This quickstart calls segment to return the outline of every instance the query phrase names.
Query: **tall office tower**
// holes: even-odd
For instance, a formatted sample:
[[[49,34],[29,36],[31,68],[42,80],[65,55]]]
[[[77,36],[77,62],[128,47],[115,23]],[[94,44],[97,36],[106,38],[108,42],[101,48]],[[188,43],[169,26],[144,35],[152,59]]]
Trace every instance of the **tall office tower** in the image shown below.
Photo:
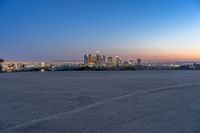
[[[92,56],[92,64],[97,64],[97,57],[96,56]]]
[[[141,65],[141,59],[139,57],[137,60],[137,65]]]
[[[121,58],[118,56],[116,56],[115,59],[115,65],[119,66],[122,62]]]
[[[89,64],[93,63],[93,58],[91,54],[89,54],[88,57],[88,62]]]
[[[113,59],[110,55],[107,59],[107,63],[108,65],[112,65],[113,63]]]
[[[96,64],[101,64],[101,56],[99,55],[99,51],[96,51]]]
[[[84,63],[85,65],[88,64],[88,55],[85,54],[84,57]]]
[[[102,63],[105,64],[106,62],[106,56],[104,54],[102,58]]]

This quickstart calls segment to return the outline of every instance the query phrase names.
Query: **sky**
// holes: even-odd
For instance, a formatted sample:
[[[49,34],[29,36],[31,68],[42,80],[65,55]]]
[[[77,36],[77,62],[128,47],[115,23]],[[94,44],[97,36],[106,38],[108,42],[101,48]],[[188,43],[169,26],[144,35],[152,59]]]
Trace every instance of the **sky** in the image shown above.
[[[42,61],[65,60],[79,60],[83,59],[83,55],[88,53],[95,54],[95,51],[100,51],[100,54],[105,54],[108,56],[120,56],[124,59],[128,59],[141,58],[147,61],[177,61],[200,60],[200,1],[196,0],[0,0],[0,58],[11,61]]]

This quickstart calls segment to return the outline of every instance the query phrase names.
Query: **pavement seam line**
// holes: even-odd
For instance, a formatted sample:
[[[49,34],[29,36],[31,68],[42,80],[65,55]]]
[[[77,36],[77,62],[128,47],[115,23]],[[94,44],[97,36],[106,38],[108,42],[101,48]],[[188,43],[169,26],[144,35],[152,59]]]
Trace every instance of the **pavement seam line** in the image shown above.
[[[151,93],[156,92],[162,90],[172,89],[173,88],[186,86],[195,85],[200,85],[200,82],[196,82],[192,83],[188,83],[176,85],[167,86],[155,88],[147,91],[136,93],[131,93],[124,95],[119,96],[109,99],[98,102],[85,106],[69,111],[60,113],[53,115],[52,115],[45,117],[33,120],[20,124],[18,124],[12,127],[4,129],[1,130],[3,131],[7,131],[23,127],[25,127],[38,122],[49,120],[58,118],[63,115],[68,114],[76,113],[82,111],[89,109],[96,106],[101,105],[117,100],[132,96],[138,95]]]

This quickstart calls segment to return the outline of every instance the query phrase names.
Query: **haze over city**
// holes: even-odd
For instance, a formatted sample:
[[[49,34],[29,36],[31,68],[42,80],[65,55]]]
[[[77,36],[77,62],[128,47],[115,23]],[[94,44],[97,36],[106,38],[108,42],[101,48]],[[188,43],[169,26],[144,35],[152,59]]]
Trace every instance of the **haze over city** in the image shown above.
[[[199,51],[200,51],[199,39],[200,29],[200,2],[196,0],[121,0],[117,0],[113,1],[109,0],[65,0],[54,1],[50,0],[17,0],[0,0],[0,57],[9,61],[41,61],[64,60],[82,60],[84,54],[90,53],[93,54],[97,50],[109,56],[120,56],[125,59],[134,58],[141,58],[144,60],[155,62],[166,61],[196,61],[200,59]]]

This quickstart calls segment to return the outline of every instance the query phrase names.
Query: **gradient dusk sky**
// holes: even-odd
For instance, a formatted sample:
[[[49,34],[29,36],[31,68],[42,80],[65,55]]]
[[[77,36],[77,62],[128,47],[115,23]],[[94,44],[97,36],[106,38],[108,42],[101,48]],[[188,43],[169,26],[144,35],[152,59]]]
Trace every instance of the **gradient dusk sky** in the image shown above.
[[[0,0],[0,58],[16,61],[46,61],[57,60],[82,59],[84,54],[89,53],[94,54],[96,50],[107,55],[115,56],[116,55],[121,56],[125,59],[136,58],[140,57],[149,61],[159,61],[200,60],[200,1],[196,0]]]

